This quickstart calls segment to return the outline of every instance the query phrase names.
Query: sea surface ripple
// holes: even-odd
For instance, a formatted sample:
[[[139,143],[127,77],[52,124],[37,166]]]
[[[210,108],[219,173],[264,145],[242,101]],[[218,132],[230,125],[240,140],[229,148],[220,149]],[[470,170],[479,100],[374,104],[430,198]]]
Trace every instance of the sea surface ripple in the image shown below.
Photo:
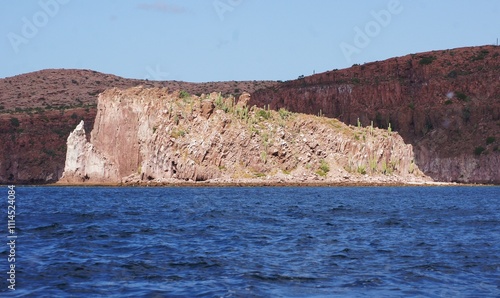
[[[374,297],[500,297],[500,187],[248,187],[195,188],[181,187],[150,188],[144,187],[31,187],[17,186],[17,227],[16,291],[8,291],[5,273],[1,283],[0,296],[21,297]],[[4,274],[7,270],[8,245],[0,248],[0,264]]]

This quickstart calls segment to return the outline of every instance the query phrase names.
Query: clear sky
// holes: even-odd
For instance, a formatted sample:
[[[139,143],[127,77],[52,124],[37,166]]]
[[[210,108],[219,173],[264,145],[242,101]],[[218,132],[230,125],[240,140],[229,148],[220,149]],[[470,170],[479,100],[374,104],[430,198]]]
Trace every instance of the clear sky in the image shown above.
[[[180,80],[194,82],[238,80],[286,80],[329,70],[349,67],[355,63],[360,64],[418,52],[490,44],[495,44],[500,36],[500,0],[494,0],[86,0],[0,0],[0,78],[48,68],[67,68],[90,69],[129,78],[165,80]]]

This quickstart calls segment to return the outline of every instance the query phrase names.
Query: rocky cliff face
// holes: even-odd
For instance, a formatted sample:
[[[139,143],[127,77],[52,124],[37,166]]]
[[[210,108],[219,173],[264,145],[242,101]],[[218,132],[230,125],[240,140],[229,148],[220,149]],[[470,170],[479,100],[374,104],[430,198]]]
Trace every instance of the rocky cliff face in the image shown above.
[[[500,47],[486,46],[415,54],[390,59],[385,61],[356,65],[348,69],[331,71],[283,83],[278,86],[253,93],[250,105],[268,106],[272,109],[286,108],[293,111],[337,118],[345,123],[355,125],[359,121],[363,126],[374,125],[381,128],[391,128],[399,133],[407,143],[413,144],[416,152],[416,162],[422,170],[436,180],[445,181],[491,183],[500,183],[500,153],[498,149],[500,138]]]
[[[246,106],[250,95],[244,93],[237,102],[233,97],[224,98],[218,94],[196,96],[156,88],[146,89],[139,87],[125,90],[109,89],[99,96],[96,120],[88,142],[81,122],[67,140],[67,155],[65,169],[61,183],[119,183],[195,181],[233,182],[246,181],[304,182],[311,181],[336,182],[354,181],[375,182],[394,182],[429,181],[415,165],[412,146],[405,144],[397,133],[370,127],[360,128],[346,125],[335,119],[292,113],[285,110],[275,111]]]
[[[88,129],[90,132],[95,115],[95,111],[83,108],[76,108],[56,111],[52,110],[42,111],[36,113],[19,113],[0,114],[0,137],[2,141],[0,148],[0,184],[37,184],[52,183],[58,180],[62,174],[67,150],[65,144],[67,137],[81,119],[84,119]]]
[[[116,76],[89,70],[61,69],[49,69],[7,78],[0,80],[0,135],[2,142],[0,149],[0,184],[36,184],[53,183],[60,178],[65,165],[66,143],[69,134],[83,118],[88,135],[93,125],[96,113],[97,96],[106,89],[114,87],[127,88],[139,85],[150,87],[166,87],[182,90],[195,94],[216,90],[225,94],[232,93],[251,92],[257,89],[272,86],[276,82],[262,81],[193,83],[174,81],[155,81],[127,79]]]

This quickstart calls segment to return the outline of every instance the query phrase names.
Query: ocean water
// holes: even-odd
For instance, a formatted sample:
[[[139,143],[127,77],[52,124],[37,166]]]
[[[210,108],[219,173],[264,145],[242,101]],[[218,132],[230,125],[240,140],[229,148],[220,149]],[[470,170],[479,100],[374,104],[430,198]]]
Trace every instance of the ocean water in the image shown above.
[[[5,297],[500,297],[500,187],[306,187],[196,188],[174,187],[165,188],[61,187],[29,187],[17,186],[16,191],[16,291],[7,289],[9,246],[0,247],[0,266],[2,272],[0,296]],[[2,203],[5,240],[7,244],[7,202]],[[7,199],[7,187],[0,187]]]

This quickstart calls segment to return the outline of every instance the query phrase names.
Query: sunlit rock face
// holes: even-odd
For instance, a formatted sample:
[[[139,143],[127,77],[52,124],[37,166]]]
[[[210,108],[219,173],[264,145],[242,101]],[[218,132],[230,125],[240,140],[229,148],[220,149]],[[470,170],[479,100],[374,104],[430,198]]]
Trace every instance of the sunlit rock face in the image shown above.
[[[60,182],[73,183],[136,183],[147,182],[168,183],[178,181],[205,181],[224,182],[247,181],[303,182],[312,181],[337,182],[353,181],[378,182],[415,182],[430,181],[416,166],[412,146],[404,143],[402,138],[396,133],[371,127],[349,126],[335,119],[289,112],[285,110],[275,111],[247,106],[250,94],[243,94],[237,99],[230,97],[225,98],[216,93],[196,96],[166,89],[138,87],[124,90],[110,89],[99,95],[96,119],[88,142],[81,122],[68,138],[65,172]]]

